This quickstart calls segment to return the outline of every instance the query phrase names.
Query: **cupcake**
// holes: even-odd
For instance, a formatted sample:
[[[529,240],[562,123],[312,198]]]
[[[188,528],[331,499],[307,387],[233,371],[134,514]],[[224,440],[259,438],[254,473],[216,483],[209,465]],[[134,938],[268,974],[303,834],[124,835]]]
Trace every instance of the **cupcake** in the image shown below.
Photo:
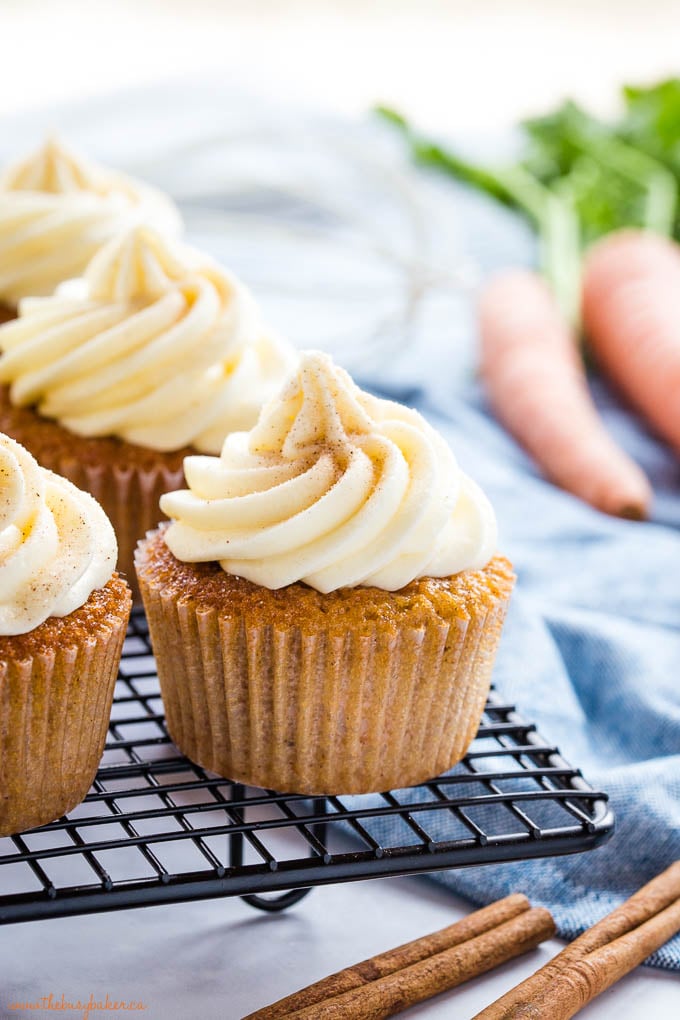
[[[509,562],[495,553],[497,531],[493,510],[477,485],[460,470],[445,440],[415,411],[366,394],[325,355],[310,351],[250,431],[229,435],[219,456],[191,456],[184,461],[188,489],[164,495],[160,506],[172,520],[141,541],[136,556],[137,574],[150,627],[170,735],[187,757],[220,775],[249,784],[301,794],[364,793],[415,784],[447,770],[462,758],[477,730],[489,688],[491,671],[514,578]]]
[[[181,225],[180,217],[171,200],[155,189],[120,173],[104,168],[70,151],[54,139],[50,139],[36,152],[7,168],[0,178],[0,304],[5,306],[3,317],[12,316],[22,298],[27,296],[48,295],[64,280],[81,275],[94,254],[112,237],[136,224],[143,223],[172,234],[178,233]]]
[[[236,279],[206,257],[141,226],[112,240],[94,257],[82,278],[62,284],[52,297],[22,300],[18,319],[0,328],[0,428],[25,445],[42,465],[65,476],[97,497],[112,521],[119,543],[119,569],[134,581],[133,554],[137,540],[158,523],[159,496],[183,484],[182,462],[192,452],[218,453],[227,433],[252,427],[264,402],[280,385],[295,358],[291,347],[265,329],[252,297]]]
[[[105,741],[118,665],[132,600],[126,583],[114,573],[117,546],[111,525],[95,500],[64,479],[40,467],[28,451],[7,436],[0,434],[0,837],[44,824],[67,812],[84,798],[95,776]]]

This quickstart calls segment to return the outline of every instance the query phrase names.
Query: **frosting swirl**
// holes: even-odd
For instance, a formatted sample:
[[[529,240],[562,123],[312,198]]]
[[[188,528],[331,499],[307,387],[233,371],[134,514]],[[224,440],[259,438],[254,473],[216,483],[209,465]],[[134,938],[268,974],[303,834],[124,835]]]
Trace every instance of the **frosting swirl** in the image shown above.
[[[148,224],[174,234],[179,233],[181,226],[179,215],[172,202],[158,190],[115,171],[106,169],[75,154],[53,139],[49,139],[37,152],[9,167],[0,177],[0,299],[14,306],[25,296],[51,294],[60,282],[80,274],[100,247],[117,233],[139,223]]]
[[[495,550],[497,531],[493,511],[480,489],[460,470],[447,443],[416,411],[362,392],[345,371],[335,366],[327,355],[308,351],[278,397],[271,399],[252,431],[227,437],[220,457],[186,457],[184,464],[189,489],[163,495],[160,508],[173,520],[165,533],[166,542],[177,559],[193,562],[219,561],[223,569],[273,590],[301,580],[322,592],[363,584],[396,591],[418,577],[439,577],[485,566]]]
[[[82,606],[94,590],[104,586],[112,576],[117,558],[117,544],[110,522],[95,499],[63,478],[39,466],[35,459],[17,442],[0,433],[0,635],[6,636],[22,634],[32,630],[51,616],[63,617]]]
[[[239,282],[207,258],[142,226],[111,240],[91,261],[82,279],[65,282],[52,297],[22,301],[19,318],[0,328],[0,382],[11,383],[10,397],[16,405],[36,404],[40,414],[57,420],[73,433],[88,436],[111,435],[155,450],[176,450],[190,444],[201,452],[218,453],[228,432],[252,427],[263,404],[280,385],[295,358],[291,347],[265,330],[251,295]]]

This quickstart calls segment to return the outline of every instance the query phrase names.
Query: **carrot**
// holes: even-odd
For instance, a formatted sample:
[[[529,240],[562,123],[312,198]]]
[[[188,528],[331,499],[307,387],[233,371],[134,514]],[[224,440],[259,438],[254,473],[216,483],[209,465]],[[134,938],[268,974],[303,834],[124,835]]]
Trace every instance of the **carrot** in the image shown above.
[[[650,233],[628,230],[610,235],[592,248],[585,260],[583,282],[583,318],[590,342],[599,364],[664,438],[680,451],[680,247],[671,240]]]
[[[547,478],[604,512],[633,519],[646,518],[651,497],[650,484],[641,469],[615,443],[602,424],[589,392],[585,374],[575,341],[546,283],[534,272],[514,269],[494,278],[482,293],[479,308],[481,343],[481,371],[490,403],[499,419],[532,456]]]

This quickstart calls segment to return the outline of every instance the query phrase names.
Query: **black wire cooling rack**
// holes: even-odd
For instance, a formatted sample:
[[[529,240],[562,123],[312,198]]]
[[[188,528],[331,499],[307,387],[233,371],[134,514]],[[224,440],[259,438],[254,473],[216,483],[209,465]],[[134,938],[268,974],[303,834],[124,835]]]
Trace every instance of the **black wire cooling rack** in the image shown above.
[[[605,793],[597,792],[515,710],[492,693],[479,732],[466,757],[452,772],[420,786],[373,795],[312,798],[250,788],[211,775],[182,756],[168,738],[144,613],[134,611],[124,649],[108,741],[95,783],[86,800],[66,817],[32,831],[0,840],[0,924],[227,895],[239,895],[260,909],[279,910],[296,902],[314,885],[570,853],[591,849],[608,838],[614,828]],[[348,852],[347,834],[354,836],[353,849]],[[274,898],[261,894],[288,890]]]

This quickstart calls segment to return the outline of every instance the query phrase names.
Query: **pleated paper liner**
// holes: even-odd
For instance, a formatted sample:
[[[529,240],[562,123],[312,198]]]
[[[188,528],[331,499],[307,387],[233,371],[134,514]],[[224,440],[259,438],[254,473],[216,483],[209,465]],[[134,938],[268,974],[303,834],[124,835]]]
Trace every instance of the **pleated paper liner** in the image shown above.
[[[470,597],[446,599],[411,623],[407,612],[374,613],[357,627],[339,629],[332,610],[336,592],[325,596],[328,612],[299,625],[284,608],[266,618],[271,600],[262,588],[264,606],[251,599],[252,609],[213,602],[218,577],[211,575],[211,598],[202,600],[194,585],[184,583],[192,565],[178,564],[178,577],[168,582],[167,567],[172,560],[158,532],[141,543],[136,557],[139,580],[154,648],[170,736],[188,758],[219,775],[249,784],[293,793],[316,794],[367,793],[415,784],[444,772],[462,759],[477,731],[490,686],[491,671],[514,578],[509,563],[498,556],[486,569],[447,579],[449,589],[464,588]],[[305,585],[293,585],[283,591],[293,600]],[[378,601],[394,599],[394,593],[373,590]],[[441,604],[450,604],[450,616],[442,616]],[[161,554],[162,570],[154,561]]]
[[[65,618],[52,618],[26,635],[0,638],[0,837],[49,823],[72,809],[85,798],[97,771],[105,743],[120,658],[131,607],[131,596],[126,583],[115,574],[105,587],[92,593],[85,604]]]
[[[32,408],[17,408],[10,403],[8,387],[0,387],[0,432],[4,432],[25,446],[41,465],[67,478],[79,487],[91,493],[101,505],[112,523],[118,542],[118,569],[126,578],[132,590],[135,602],[140,602],[134,567],[134,552],[137,542],[163,518],[159,506],[160,495],[184,487],[183,456],[196,451],[188,449],[166,452],[148,450],[111,437],[91,438],[77,436],[53,421],[43,418]]]

